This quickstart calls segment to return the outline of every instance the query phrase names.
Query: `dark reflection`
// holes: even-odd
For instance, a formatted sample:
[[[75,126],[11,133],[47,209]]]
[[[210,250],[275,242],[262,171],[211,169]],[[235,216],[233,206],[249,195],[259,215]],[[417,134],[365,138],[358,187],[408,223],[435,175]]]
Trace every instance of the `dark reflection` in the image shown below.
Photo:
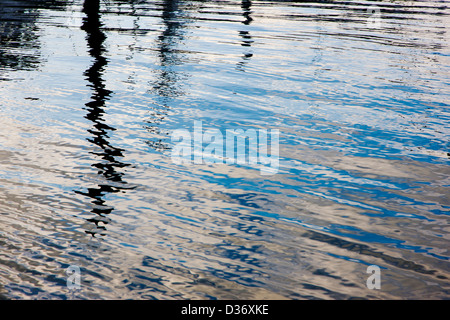
[[[162,33],[158,36],[157,41],[159,64],[159,68],[155,70],[156,80],[151,85],[150,92],[155,96],[155,100],[152,106],[153,112],[151,118],[146,120],[146,128],[152,137],[146,142],[150,147],[158,151],[163,151],[171,148],[162,140],[170,133],[161,131],[160,125],[165,119],[170,109],[170,102],[175,98],[184,95],[183,91],[180,84],[180,80],[184,80],[186,76],[177,70],[177,67],[183,63],[183,55],[177,47],[184,39],[184,33],[188,20],[186,16],[186,12],[183,7],[183,2],[175,0],[165,0],[161,3],[162,9],[162,20],[164,27]]]
[[[87,220],[94,224],[95,228],[85,231],[92,235],[101,234],[109,220],[106,216],[112,212],[114,208],[107,205],[105,200],[103,199],[106,194],[119,192],[125,189],[129,189],[123,179],[123,173],[118,170],[130,165],[119,160],[123,155],[123,149],[115,147],[108,141],[108,133],[116,129],[105,123],[103,116],[105,113],[105,104],[112,94],[110,90],[106,89],[102,76],[108,61],[105,57],[106,50],[104,43],[106,39],[106,35],[102,30],[102,23],[100,19],[100,0],[85,0],[83,7],[83,11],[86,16],[83,19],[82,29],[87,33],[86,38],[90,55],[94,60],[93,64],[84,73],[93,92],[90,102],[86,103],[87,114],[85,117],[93,123],[92,129],[87,130],[92,136],[86,139],[100,149],[99,151],[91,153],[97,156],[101,160],[91,165],[98,169],[98,174],[104,177],[106,181],[104,184],[100,184],[95,188],[88,188],[86,192],[75,191],[78,193],[92,198],[93,209],[91,211],[96,216]]]
[[[241,7],[243,10],[243,15],[245,19],[242,23],[246,25],[249,25],[253,20],[250,15],[251,13],[251,8],[252,2],[249,0],[242,0]]]
[[[246,47],[246,49],[243,54],[242,59],[237,65],[237,70],[245,71],[244,67],[248,62],[253,55],[253,54],[250,50],[251,46],[254,41],[253,41],[249,31],[245,30],[239,31],[239,35],[242,39],[241,46]],[[241,4],[242,12],[244,19],[245,20],[241,22],[245,25],[249,25],[254,20],[251,16],[252,11],[251,10],[252,2],[249,0],[242,0]]]
[[[29,0],[27,1],[0,0],[0,80],[10,80],[2,75],[4,69],[12,71],[21,70],[30,70],[36,68],[41,61],[40,50],[40,44],[37,32],[36,22],[40,15],[39,8],[50,8],[56,10],[61,9],[65,6],[65,2],[61,1],[36,1]]]
[[[447,277],[443,275],[439,274],[437,270],[431,270],[427,269],[424,265],[419,264],[412,261],[401,258],[394,257],[378,251],[371,248],[370,246],[349,241],[340,238],[315,231],[305,231],[302,236],[313,240],[326,243],[352,252],[356,252],[362,255],[369,256],[381,259],[386,263],[394,266],[398,268],[409,270],[419,273],[423,274],[434,275],[439,279],[447,279]]]

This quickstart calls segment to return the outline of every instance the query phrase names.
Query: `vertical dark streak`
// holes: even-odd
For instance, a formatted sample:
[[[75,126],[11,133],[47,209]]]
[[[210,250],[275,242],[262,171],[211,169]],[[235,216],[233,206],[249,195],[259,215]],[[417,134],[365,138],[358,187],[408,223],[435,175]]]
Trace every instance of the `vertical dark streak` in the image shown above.
[[[95,214],[95,217],[87,220],[95,224],[95,230],[85,230],[93,236],[99,233],[103,235],[101,231],[106,229],[104,225],[110,220],[104,217],[115,209],[107,205],[104,196],[109,193],[115,193],[127,188],[123,179],[123,174],[116,169],[125,167],[129,165],[122,162],[116,158],[123,157],[123,149],[115,147],[108,140],[108,133],[116,129],[105,123],[103,117],[105,113],[106,101],[109,100],[113,92],[107,89],[104,82],[103,75],[109,60],[105,57],[106,51],[105,44],[106,36],[102,29],[103,25],[100,18],[100,0],[85,0],[82,12],[86,15],[83,20],[82,28],[87,34],[86,38],[88,47],[88,52],[94,61],[84,74],[89,83],[88,86],[92,88],[92,92],[91,101],[85,104],[87,112],[85,117],[92,122],[92,128],[87,131],[92,135],[86,139],[101,150],[91,153],[100,158],[99,162],[92,164],[92,166],[98,169],[98,174],[104,177],[106,180],[104,184],[100,184],[95,188],[88,188],[86,192],[75,191],[79,193],[91,198],[94,208],[90,211]]]
[[[162,7],[162,13],[161,17],[164,29],[157,38],[159,65],[157,72],[156,79],[152,84],[151,92],[156,96],[156,102],[154,105],[154,112],[151,118],[146,120],[146,128],[151,134],[157,136],[146,141],[149,146],[154,149],[161,152],[171,148],[162,140],[163,132],[158,125],[165,119],[170,109],[170,102],[173,98],[181,96],[184,94],[180,87],[179,81],[183,75],[179,72],[175,68],[182,63],[180,53],[176,50],[176,46],[183,41],[183,29],[186,27],[179,0],[165,0],[161,3]]]
[[[248,48],[243,54],[242,59],[237,65],[237,69],[241,71],[245,71],[244,68],[245,64],[246,64],[254,54],[249,51],[253,42],[252,38],[248,30],[244,30],[239,31],[239,35],[242,39],[241,46]],[[245,25],[250,25],[253,20],[251,16],[252,11],[251,10],[252,2],[249,0],[242,0],[241,4],[242,12],[242,16],[246,19],[241,23]]]

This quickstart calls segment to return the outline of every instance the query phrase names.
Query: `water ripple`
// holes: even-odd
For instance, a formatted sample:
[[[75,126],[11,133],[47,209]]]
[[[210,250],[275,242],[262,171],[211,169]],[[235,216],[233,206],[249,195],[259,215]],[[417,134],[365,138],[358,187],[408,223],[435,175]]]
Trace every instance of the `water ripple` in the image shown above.
[[[87,1],[5,0],[0,3],[0,270],[0,298],[15,299],[449,299],[449,239],[450,79],[448,34],[449,4],[441,1],[192,1]],[[171,159],[173,130],[194,131],[194,121],[202,121],[204,130],[257,129],[279,130],[279,165],[277,173],[266,177],[250,163],[177,164]],[[366,288],[368,265],[380,266],[382,283],[380,291]],[[81,288],[74,290],[67,287],[68,267],[77,265],[81,271]]]

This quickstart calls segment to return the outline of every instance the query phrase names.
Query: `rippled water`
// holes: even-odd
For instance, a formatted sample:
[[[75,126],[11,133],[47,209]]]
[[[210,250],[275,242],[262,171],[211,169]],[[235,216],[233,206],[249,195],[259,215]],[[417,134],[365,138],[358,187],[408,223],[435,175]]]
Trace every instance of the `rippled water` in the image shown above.
[[[0,296],[9,299],[343,299],[355,298],[384,299],[450,299],[450,188],[449,148],[450,126],[450,17],[449,1],[317,1],[313,2],[233,1],[87,1],[76,1],[1,0],[0,9]],[[279,169],[274,175],[262,175],[258,168],[244,164],[178,164],[171,161],[172,131],[179,129],[193,130],[196,119],[207,129],[279,129]],[[381,288],[370,290],[366,285],[368,265],[381,267]],[[76,290],[67,288],[67,267],[80,266],[81,287]]]

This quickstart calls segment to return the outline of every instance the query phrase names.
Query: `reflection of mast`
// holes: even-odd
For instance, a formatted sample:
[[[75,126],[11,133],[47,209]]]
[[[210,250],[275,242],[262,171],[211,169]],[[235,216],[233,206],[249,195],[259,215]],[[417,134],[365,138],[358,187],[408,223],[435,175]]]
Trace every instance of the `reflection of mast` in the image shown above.
[[[157,39],[158,49],[158,56],[160,64],[156,79],[152,84],[151,92],[155,94],[156,100],[153,104],[153,111],[152,118],[146,120],[147,125],[146,128],[154,137],[146,141],[149,146],[158,151],[169,149],[168,145],[162,141],[165,136],[159,126],[167,115],[170,108],[169,103],[173,98],[180,96],[184,94],[181,89],[179,84],[182,74],[175,70],[176,66],[181,64],[181,58],[175,47],[183,40],[183,30],[186,24],[183,20],[182,13],[178,5],[179,1],[175,0],[164,0],[162,4],[162,21],[165,27],[161,34]]]
[[[109,220],[105,215],[110,213],[114,209],[105,205],[104,195],[108,193],[113,193],[125,189],[124,184],[127,184],[122,179],[123,173],[118,172],[116,168],[121,168],[129,165],[118,161],[116,157],[123,157],[122,149],[112,146],[108,140],[108,132],[112,131],[116,129],[106,124],[102,117],[105,113],[105,102],[111,96],[112,92],[106,89],[102,77],[104,69],[108,62],[104,55],[106,51],[104,44],[106,36],[101,29],[102,25],[100,18],[100,0],[85,0],[83,10],[86,16],[83,20],[82,28],[87,34],[86,39],[88,44],[89,52],[94,61],[90,68],[86,70],[84,74],[89,82],[93,92],[90,102],[86,103],[87,117],[93,124],[93,128],[87,131],[92,135],[87,140],[101,149],[97,152],[91,152],[102,160],[91,165],[98,169],[98,174],[103,176],[108,182],[104,184],[100,184],[95,188],[88,188],[86,192],[75,191],[91,198],[92,202],[95,206],[91,212],[97,215],[93,218],[87,220],[95,224],[96,229],[85,231],[93,236],[105,229],[104,224],[107,224]],[[102,225],[98,225],[101,221]]]
[[[250,15],[251,13],[251,7],[252,3],[251,0],[242,0],[241,7],[243,10],[243,15],[246,20],[242,22],[243,24],[248,25],[253,21],[253,20]]]
[[[241,7],[243,11],[242,15],[245,19],[245,20],[241,22],[245,25],[249,25],[253,20],[250,15],[251,15],[251,8],[252,2],[249,0],[242,0]],[[252,38],[249,32],[245,30],[241,30],[240,32],[239,30],[239,35],[242,39],[241,46],[245,47],[250,48],[253,42]],[[253,55],[249,50],[247,50],[243,53],[242,60],[237,64],[237,68],[242,71],[244,71],[243,67]]]

